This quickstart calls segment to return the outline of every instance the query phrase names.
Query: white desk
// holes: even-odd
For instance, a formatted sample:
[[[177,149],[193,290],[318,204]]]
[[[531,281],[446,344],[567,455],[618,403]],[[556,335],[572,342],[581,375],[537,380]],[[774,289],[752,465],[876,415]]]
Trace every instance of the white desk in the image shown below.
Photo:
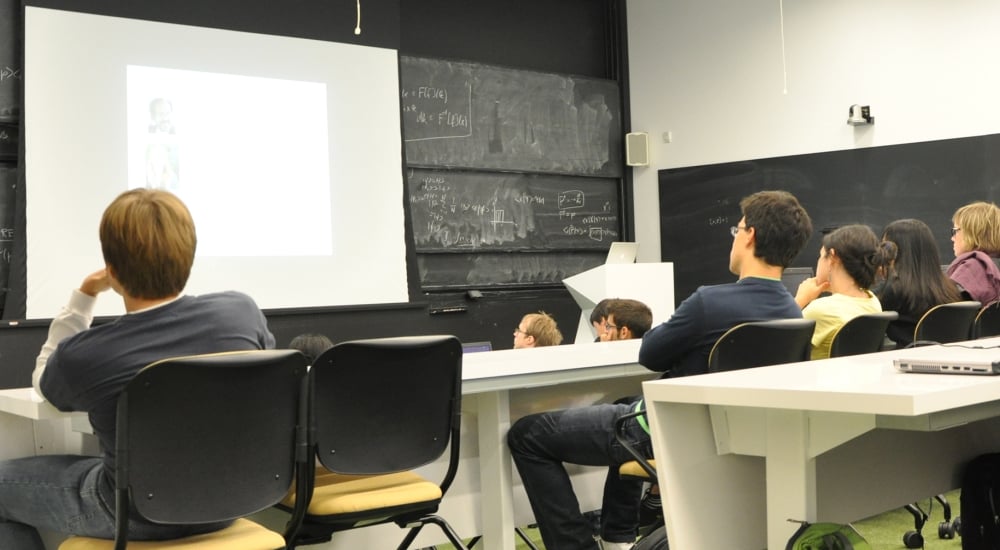
[[[1000,451],[1000,377],[906,374],[894,372],[890,358],[901,355],[918,355],[933,348],[921,348],[642,383],[649,410],[664,509],[671,545],[680,548],[783,548],[796,527],[786,519],[846,522],[860,519],[957,487],[962,464],[980,453]],[[1000,345],[1000,338],[976,341],[973,345]]]
[[[520,502],[517,518],[531,518],[523,495],[515,495],[515,477],[505,435],[511,422],[538,402],[539,410],[587,404],[594,401],[609,401],[639,391],[638,380],[658,376],[636,363],[640,341],[633,340],[468,354],[463,359],[463,410],[475,417],[475,422],[463,423],[462,460],[458,476],[445,498],[440,512],[462,536],[484,535],[480,547],[486,550],[512,550],[515,546],[515,501]],[[81,414],[65,415],[39,399],[30,389],[0,390],[0,413],[0,420],[13,418],[41,429],[49,422],[70,416],[77,419],[76,430],[83,429],[87,419]],[[330,543],[316,549],[381,548],[398,544],[404,534],[395,526],[390,524],[338,534]],[[594,486],[591,498],[581,498],[581,503],[599,497],[605,469],[592,469],[590,478],[582,482]],[[445,542],[435,528],[423,529],[414,547]],[[591,390],[583,397],[575,386],[581,387],[588,381],[597,381],[598,391]],[[281,529],[286,516],[274,516],[263,521],[273,528]],[[429,466],[431,480],[444,469],[445,463],[440,461]],[[71,441],[57,446],[65,452],[74,452]],[[0,432],[7,446],[11,432]],[[57,439],[62,433],[57,430],[49,439]],[[33,453],[22,451],[18,457]],[[36,443],[35,454],[40,454]]]
[[[510,391],[520,389],[588,380],[598,380],[634,376],[657,376],[637,363],[640,339],[616,342],[581,344],[519,350],[509,350],[465,355],[463,362],[463,396],[476,395],[478,418],[478,429],[482,540],[485,550],[511,549],[515,546],[512,461],[506,442],[506,435],[511,423]]]

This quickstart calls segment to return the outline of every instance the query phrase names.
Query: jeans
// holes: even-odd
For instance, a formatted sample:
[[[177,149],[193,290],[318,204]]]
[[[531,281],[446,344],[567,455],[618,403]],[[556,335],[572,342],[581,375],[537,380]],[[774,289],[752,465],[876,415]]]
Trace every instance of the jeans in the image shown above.
[[[633,411],[633,404],[604,404],[530,415],[520,419],[510,428],[507,438],[512,457],[522,480],[547,550],[595,550],[599,547],[593,537],[590,523],[583,515],[563,463],[609,467],[605,482],[601,515],[601,538],[610,542],[631,542],[636,538],[643,481],[623,479],[618,475],[618,465],[634,459],[617,441],[613,432],[616,418]],[[645,456],[652,457],[650,437],[635,420],[629,420],[626,429],[627,438]]]
[[[52,455],[0,461],[0,549],[21,550],[46,550],[36,529],[113,540],[115,531],[115,505],[106,488],[102,493],[101,486],[106,483],[101,458],[63,455]],[[156,525],[139,518],[132,512],[129,525],[130,539],[170,539],[223,528],[227,522],[194,526],[178,525]]]

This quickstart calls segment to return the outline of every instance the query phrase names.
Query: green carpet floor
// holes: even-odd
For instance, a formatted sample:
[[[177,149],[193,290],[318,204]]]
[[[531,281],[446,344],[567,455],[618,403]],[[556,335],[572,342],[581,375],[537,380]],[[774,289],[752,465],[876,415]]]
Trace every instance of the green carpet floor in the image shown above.
[[[874,550],[902,550],[906,548],[902,541],[903,534],[914,528],[913,516],[901,507],[854,523],[855,528],[864,536]],[[959,538],[944,540],[938,538],[938,525],[943,519],[943,508],[935,501],[924,500],[918,504],[925,512],[929,512],[930,518],[922,529],[925,550],[960,550],[961,542]],[[953,519],[960,514],[959,503],[959,491],[954,491],[945,495],[951,507]],[[536,528],[526,528],[526,533],[538,548],[545,549]],[[518,539],[517,550],[528,550],[528,546]],[[452,549],[451,545],[438,546],[438,550]],[[709,550],[707,549],[674,549],[678,550]]]

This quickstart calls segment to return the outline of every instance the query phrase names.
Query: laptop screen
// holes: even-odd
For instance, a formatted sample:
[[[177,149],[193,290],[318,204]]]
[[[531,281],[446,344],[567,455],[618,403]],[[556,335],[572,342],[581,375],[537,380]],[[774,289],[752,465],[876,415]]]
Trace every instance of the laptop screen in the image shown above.
[[[801,282],[808,278],[813,276],[813,268],[809,267],[789,267],[784,270],[781,277],[782,282],[793,296],[795,295]]]
[[[479,341],[477,342],[468,342],[462,344],[463,353],[468,353],[485,352],[492,351],[492,345],[490,341]]]
[[[630,242],[612,242],[609,249],[605,264],[627,264],[634,263],[637,257],[638,243]]]

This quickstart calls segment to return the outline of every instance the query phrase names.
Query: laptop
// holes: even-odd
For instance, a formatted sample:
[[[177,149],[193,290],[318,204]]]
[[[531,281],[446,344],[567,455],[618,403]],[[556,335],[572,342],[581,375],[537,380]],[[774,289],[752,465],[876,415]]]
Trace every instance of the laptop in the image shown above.
[[[638,243],[630,242],[612,242],[607,255],[606,264],[627,264],[634,263],[637,257]]]
[[[799,286],[804,280],[813,276],[813,267],[787,267],[782,273],[781,280],[786,287],[793,296],[796,294]]]
[[[475,342],[468,342],[462,343],[463,354],[467,353],[471,353],[484,352],[492,351],[492,345],[490,341],[479,341]]]
[[[981,375],[1000,375],[1000,347],[971,347],[964,345],[943,345],[926,348],[913,348],[914,354],[893,359],[894,368],[902,372],[942,374]]]

